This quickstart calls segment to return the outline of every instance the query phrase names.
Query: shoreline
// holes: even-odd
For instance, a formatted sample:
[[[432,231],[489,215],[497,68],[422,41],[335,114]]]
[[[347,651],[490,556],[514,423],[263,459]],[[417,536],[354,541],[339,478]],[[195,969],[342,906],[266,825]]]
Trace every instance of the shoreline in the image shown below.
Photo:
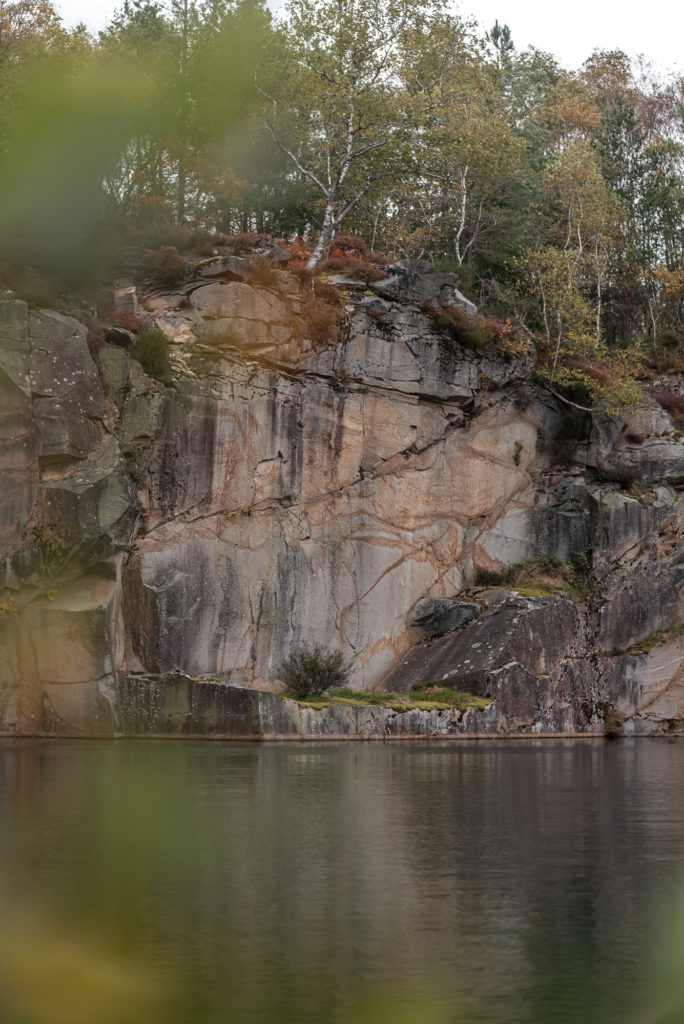
[[[15,742],[53,742],[58,743],[74,741],[117,743],[129,741],[142,742],[166,742],[170,741],[251,744],[256,745],[349,744],[384,743],[393,745],[422,743],[432,745],[438,743],[448,744],[493,742],[497,743],[545,741],[595,741],[613,742],[621,740],[684,740],[684,732],[663,732],[648,734],[607,735],[599,732],[583,733],[547,733],[476,734],[387,736],[303,735],[255,735],[249,736],[233,734],[122,733],[109,736],[56,734],[52,733],[20,734],[0,733],[0,743]]]

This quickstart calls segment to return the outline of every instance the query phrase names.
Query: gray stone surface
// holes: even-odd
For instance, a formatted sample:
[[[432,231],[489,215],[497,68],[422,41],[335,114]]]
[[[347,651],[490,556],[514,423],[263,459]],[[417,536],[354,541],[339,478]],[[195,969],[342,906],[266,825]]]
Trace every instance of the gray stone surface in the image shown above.
[[[427,711],[416,709],[403,712],[375,706],[333,704],[325,708],[308,708],[279,696],[209,679],[193,679],[180,673],[166,676],[127,676],[120,688],[121,715],[120,730],[123,735],[179,737],[204,736],[248,740],[279,739],[355,740],[366,739],[439,739],[470,734],[474,724],[474,715],[486,726],[488,719],[487,712],[448,710]]]
[[[192,305],[205,319],[236,318],[265,322],[286,320],[288,315],[287,306],[280,298],[263,289],[258,290],[240,282],[206,284],[192,293]]]
[[[136,287],[132,285],[127,285],[114,290],[114,307],[117,312],[128,314],[138,314],[138,300]]]
[[[387,268],[389,276],[381,281],[372,283],[369,287],[381,296],[405,303],[432,306],[436,308],[452,305],[461,306],[472,319],[477,316],[477,307],[460,292],[458,286],[460,282],[457,275],[449,273],[419,273],[411,266],[394,265]]]
[[[227,255],[203,261],[197,271],[199,277],[208,279],[221,278],[247,280],[252,276],[252,266],[246,259],[231,255]]]
[[[683,449],[667,415],[650,399],[638,414],[611,419],[596,416],[572,467],[559,467],[555,438],[567,411],[531,381],[535,356],[509,362],[493,347],[479,354],[440,336],[419,305],[458,302],[457,278],[401,268],[375,296],[349,294],[345,322],[336,343],[315,347],[293,334],[298,280],[282,273],[273,289],[249,286],[242,260],[203,264],[188,307],[183,294],[140,296],[141,315],[173,339],[174,388],[152,381],[125,350],[106,344],[93,360],[82,323],[8,298],[0,306],[0,734],[107,734],[119,731],[124,689],[134,679],[146,730],[183,732],[183,721],[226,735],[259,727],[258,735],[335,737],[597,732],[609,721],[635,735],[678,729],[684,714],[681,626],[684,622],[684,505],[677,487]],[[492,699],[487,711],[397,715],[388,709],[335,707],[324,714],[277,699],[279,666],[294,646],[318,642],[344,653],[354,689],[402,689],[435,679]],[[475,585],[478,574],[531,559],[553,560],[566,591],[522,586],[484,590]],[[238,342],[198,368],[192,357],[228,332]],[[163,688],[150,676],[178,670],[188,678]],[[153,715],[170,701],[169,729]],[[207,683],[211,674],[252,690]],[[614,470],[621,482],[601,482]]]
[[[414,627],[427,637],[437,636],[459,628],[475,617],[480,609],[478,605],[454,601],[449,599],[425,598],[416,603],[407,617],[408,624]]]

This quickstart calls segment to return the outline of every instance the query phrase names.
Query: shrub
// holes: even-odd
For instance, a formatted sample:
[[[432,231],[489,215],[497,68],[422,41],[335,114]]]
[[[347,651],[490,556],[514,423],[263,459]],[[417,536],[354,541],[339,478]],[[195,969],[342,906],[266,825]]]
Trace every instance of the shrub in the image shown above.
[[[339,371],[330,378],[330,387],[337,392],[346,392],[349,388],[352,382],[350,376],[344,371]]]
[[[386,279],[386,272],[368,261],[337,254],[325,259],[318,268],[321,272],[333,271],[344,275],[350,278],[363,281],[369,283]]]
[[[240,255],[248,252],[256,247],[260,241],[268,237],[268,236],[262,233],[248,232],[242,232],[232,235],[226,235],[221,238],[222,244],[230,247],[234,254]]]
[[[626,467],[593,466],[593,475],[598,482],[607,483],[616,483],[623,489],[629,490],[637,479],[637,475],[635,471]]]
[[[592,570],[591,551],[575,553],[567,564],[555,556],[545,559],[527,560],[504,567],[499,571],[478,570],[475,580],[476,586],[514,588],[531,596],[540,596],[564,593],[575,599],[588,600],[593,592],[594,583]]]
[[[167,386],[172,385],[172,369],[169,356],[170,342],[166,335],[157,330],[140,333],[130,351],[133,357],[138,360],[147,374]]]
[[[653,396],[659,404],[671,417],[676,428],[684,428],[684,396],[680,392],[668,391],[656,391]]]
[[[305,239],[299,237],[295,242],[289,243],[284,240],[278,240],[278,244],[290,254],[291,261],[288,267],[290,271],[292,267],[292,263],[296,262],[305,265],[311,256],[314,247]]]
[[[472,319],[463,307],[453,304],[435,310],[432,305],[427,305],[424,310],[431,317],[436,328],[464,347],[480,353],[494,343],[498,345],[499,354],[510,361],[528,356],[530,349],[529,339],[524,336],[519,329],[508,320],[504,322],[492,316],[482,316]]]
[[[288,273],[292,274],[298,278],[303,285],[310,284],[314,279],[314,271],[307,267],[305,261],[300,259],[293,259],[288,265]]]
[[[340,651],[331,651],[319,644],[311,648],[301,647],[292,652],[283,664],[280,671],[290,693],[299,699],[303,699],[311,695],[320,695],[332,688],[341,688],[347,683],[348,669],[344,664],[343,657]]]
[[[604,735],[606,739],[613,740],[619,738],[621,727],[619,721],[614,718],[606,718],[604,721]]]
[[[648,355],[645,363],[643,376],[647,379],[652,379],[655,375],[654,370],[658,373],[667,375],[684,373],[684,355],[678,350],[666,349],[662,352]]]
[[[194,247],[194,252],[198,255],[205,258],[209,258],[217,255],[217,251],[214,243],[210,241],[207,241]]]
[[[360,236],[346,235],[338,235],[328,245],[326,251],[326,256],[330,256],[336,254],[342,254],[359,258],[363,258],[367,256],[368,252],[368,248],[364,240]]]
[[[174,288],[181,284],[185,279],[187,268],[187,261],[174,246],[164,246],[149,255],[145,261],[145,271],[153,280],[157,284],[164,287]]]
[[[475,585],[479,587],[494,587],[503,586],[515,582],[517,566],[511,566],[500,571],[482,570],[484,569],[477,570],[475,577]]]
[[[615,382],[616,368],[597,361],[593,361],[587,358],[576,357],[567,360],[568,367],[581,373],[602,387],[607,387]]]
[[[315,345],[321,345],[330,340],[335,335],[337,326],[344,315],[341,309],[337,309],[317,299],[313,298],[302,302],[301,307],[301,314],[307,328],[306,332]]]
[[[306,328],[306,333],[316,345],[323,344],[331,339],[336,333],[337,328],[344,316],[344,311],[341,304],[342,297],[338,289],[324,282],[314,281],[312,293],[305,295],[301,303],[301,316]]]
[[[335,308],[339,308],[342,297],[339,289],[335,286],[326,282],[315,280],[313,287],[314,296],[323,302],[330,305]]]
[[[143,323],[141,317],[137,314],[126,312],[119,312],[113,311],[109,317],[115,324],[123,329],[131,332],[137,334],[143,329]]]
[[[465,348],[479,352],[488,347],[494,339],[493,335],[483,321],[471,320],[465,310],[456,304],[452,304],[435,311],[433,307],[427,306],[426,311],[432,318],[434,324],[438,331],[452,339]]]

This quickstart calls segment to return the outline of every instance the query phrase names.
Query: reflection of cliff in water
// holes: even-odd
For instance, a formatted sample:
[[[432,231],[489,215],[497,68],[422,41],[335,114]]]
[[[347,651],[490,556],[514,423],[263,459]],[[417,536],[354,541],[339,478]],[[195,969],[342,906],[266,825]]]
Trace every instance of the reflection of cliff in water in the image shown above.
[[[136,991],[114,986],[130,1020],[144,1003],[148,1022],[241,1022],[361,1021],[358,1008],[377,999],[386,1010],[416,1000],[435,1021],[481,1020],[494,1022],[568,1020],[634,1021],[639,1000],[653,998],[642,978],[680,872],[684,833],[681,814],[684,748],[674,744],[568,743],[463,747],[299,746],[263,747],[206,744],[6,745],[0,748],[0,870],[4,909],[0,952],[16,930],[19,949],[57,941],[70,950],[67,970],[99,973],[101,957],[135,965]],[[52,1016],[29,1015],[30,1024],[60,1022],[58,999]],[[39,957],[19,976],[41,980]],[[10,961],[1,952],[0,977]],[[21,893],[22,916],[14,913]]]

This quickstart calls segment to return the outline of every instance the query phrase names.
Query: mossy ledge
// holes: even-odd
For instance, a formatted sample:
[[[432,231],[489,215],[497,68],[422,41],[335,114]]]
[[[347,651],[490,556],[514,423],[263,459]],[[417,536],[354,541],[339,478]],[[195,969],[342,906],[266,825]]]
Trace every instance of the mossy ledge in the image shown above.
[[[393,695],[356,693],[352,696],[333,695],[313,701],[298,701],[288,697],[235,685],[213,678],[191,677],[179,672],[163,676],[131,675],[122,683],[120,695],[121,717],[117,727],[119,736],[152,736],[174,738],[196,737],[250,740],[335,740],[444,739],[489,734],[497,731],[496,718],[492,716],[490,701],[451,691],[451,705],[442,700],[419,699],[423,693],[404,698]]]

